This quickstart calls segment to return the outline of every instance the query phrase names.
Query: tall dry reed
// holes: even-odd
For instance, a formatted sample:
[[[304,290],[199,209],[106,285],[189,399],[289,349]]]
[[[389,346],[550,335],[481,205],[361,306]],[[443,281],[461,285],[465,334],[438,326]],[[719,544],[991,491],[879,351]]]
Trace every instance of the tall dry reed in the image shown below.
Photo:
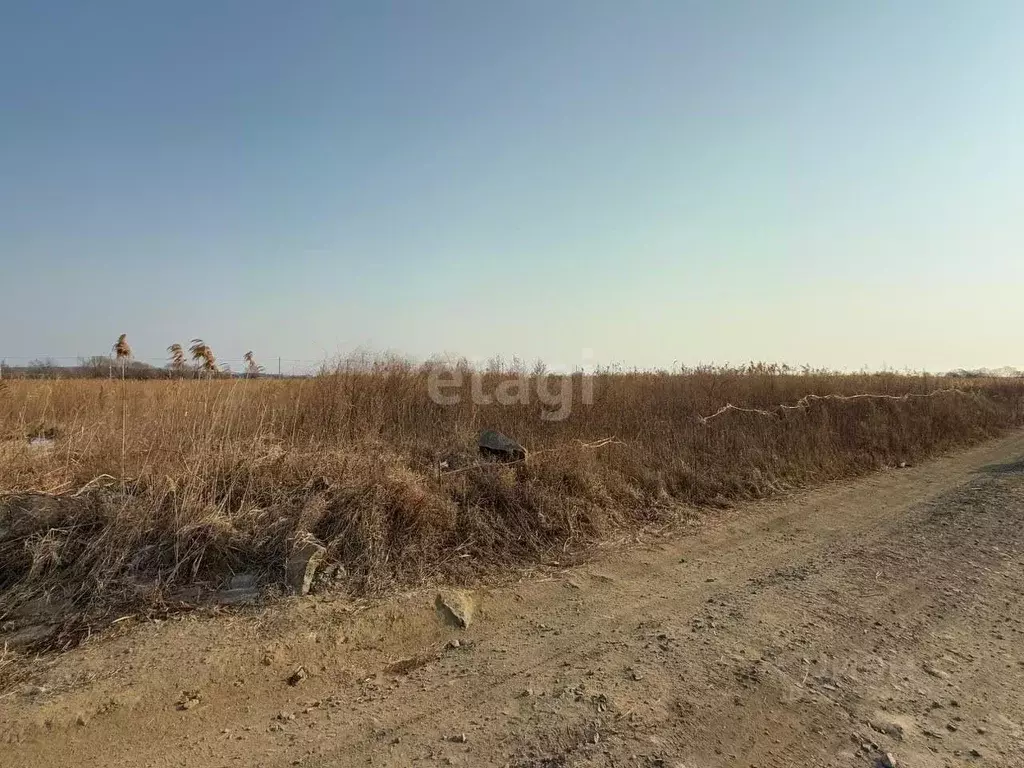
[[[216,583],[232,573],[249,570],[272,582],[281,576],[287,539],[298,531],[310,531],[327,544],[329,560],[345,565],[351,589],[365,593],[436,577],[466,579],[485,571],[534,561],[549,552],[574,552],[618,531],[673,518],[681,507],[720,506],[805,484],[829,481],[904,462],[989,437],[1024,423],[1024,380],[956,380],[957,391],[904,399],[808,400],[802,409],[778,410],[809,395],[925,395],[950,385],[949,380],[893,374],[839,375],[821,371],[795,375],[770,366],[663,373],[599,373],[585,383],[593,389],[593,405],[575,404],[562,422],[542,418],[551,408],[533,397],[507,405],[474,403],[467,387],[460,402],[443,406],[430,397],[431,369],[396,359],[370,359],[342,364],[310,379],[107,381],[99,380],[9,381],[0,409],[0,614],[47,590],[88,611],[160,596],[187,582]],[[499,430],[523,443],[532,454],[524,464],[476,466],[475,437],[484,428]],[[477,381],[486,393],[517,376],[533,388],[533,376],[495,368]],[[704,424],[699,419],[729,403],[765,412],[730,411]],[[577,376],[548,382],[552,389],[565,382],[579,392],[585,382]],[[202,362],[212,358],[196,339],[190,353]],[[29,442],[34,435],[51,437],[54,444],[42,448]]]

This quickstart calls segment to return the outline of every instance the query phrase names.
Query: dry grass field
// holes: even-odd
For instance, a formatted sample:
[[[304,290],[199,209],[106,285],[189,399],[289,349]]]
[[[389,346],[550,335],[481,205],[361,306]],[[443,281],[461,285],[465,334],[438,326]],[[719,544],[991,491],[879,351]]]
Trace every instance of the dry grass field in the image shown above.
[[[365,595],[428,579],[467,580],[494,569],[568,556],[621,531],[672,520],[681,508],[712,507],[916,461],[927,455],[990,437],[1024,422],[1024,379],[956,380],[893,374],[788,373],[769,366],[666,373],[601,373],[584,382],[578,375],[565,381],[578,395],[565,420],[541,419],[548,407],[539,402],[475,405],[467,390],[458,404],[440,405],[429,397],[428,370],[395,359],[358,366],[342,366],[309,379],[236,379],[141,381],[95,380],[3,381],[0,391],[0,615],[44,594],[88,618],[125,604],[158,603],[183,584],[220,584],[233,573],[256,573],[264,583],[280,582],[289,539],[297,532],[310,532],[327,545],[327,561],[345,567],[347,589]],[[485,427],[500,430],[530,449],[528,460],[513,464],[478,462],[475,435]],[[485,392],[516,374],[493,372],[482,378]],[[582,386],[593,387],[592,405],[578,402]],[[730,410],[704,422],[727,404],[765,412]],[[887,397],[833,398],[865,394]]]

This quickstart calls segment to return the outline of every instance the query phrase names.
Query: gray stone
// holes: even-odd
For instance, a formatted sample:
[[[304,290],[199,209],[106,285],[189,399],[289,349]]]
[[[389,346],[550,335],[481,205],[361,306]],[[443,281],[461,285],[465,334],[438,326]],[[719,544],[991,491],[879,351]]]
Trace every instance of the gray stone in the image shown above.
[[[487,458],[493,458],[507,462],[524,461],[528,455],[526,449],[516,441],[494,430],[483,430],[480,434],[478,440],[478,447],[481,454]]]
[[[227,589],[232,590],[237,589],[256,588],[258,578],[256,574],[248,573],[233,574],[227,585]]]
[[[215,595],[215,599],[218,604],[225,605],[250,605],[259,601],[259,590],[255,588],[240,588],[236,589],[219,590]]]
[[[904,736],[904,727],[895,722],[880,720],[875,720],[870,722],[871,728],[876,731],[887,735],[897,740],[903,740]]]
[[[257,603],[259,596],[258,578],[255,574],[243,573],[234,575],[229,579],[226,587],[217,591],[214,596],[215,601],[223,605],[239,605]]]
[[[286,562],[286,584],[293,593],[303,595],[309,594],[316,572],[326,553],[326,548],[310,533],[299,533],[293,538],[288,558]]]

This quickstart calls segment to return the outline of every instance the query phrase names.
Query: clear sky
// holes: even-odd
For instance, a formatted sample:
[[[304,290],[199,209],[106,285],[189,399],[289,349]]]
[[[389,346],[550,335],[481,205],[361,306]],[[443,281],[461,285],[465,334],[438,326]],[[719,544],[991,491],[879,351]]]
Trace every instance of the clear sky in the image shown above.
[[[159,357],[169,343],[201,336],[223,357],[320,359],[361,347],[424,356],[444,352],[482,359],[497,354],[572,366],[588,348],[597,362],[645,366],[762,360],[846,368],[943,368],[1024,364],[1024,3],[1014,0],[685,1],[495,0],[378,2],[230,0],[155,2],[8,2],[0,26],[0,358],[102,354],[125,331],[140,357]]]

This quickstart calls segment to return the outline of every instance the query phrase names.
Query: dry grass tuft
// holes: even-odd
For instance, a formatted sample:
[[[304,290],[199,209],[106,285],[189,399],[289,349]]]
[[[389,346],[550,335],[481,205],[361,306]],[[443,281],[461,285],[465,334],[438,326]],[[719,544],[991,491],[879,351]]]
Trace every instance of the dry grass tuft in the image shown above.
[[[175,343],[168,346],[167,350],[169,357],[169,366],[172,371],[179,372],[185,369],[186,363],[185,353],[181,344]]]
[[[350,590],[365,594],[435,578],[462,580],[557,553],[561,559],[619,531],[673,520],[682,507],[720,506],[808,483],[821,483],[915,460],[936,452],[983,439],[1024,423],[1024,380],[956,380],[958,391],[929,397],[822,399],[827,395],[923,395],[950,384],[930,377],[889,374],[843,376],[824,372],[793,375],[772,367],[694,370],[683,373],[599,373],[592,378],[593,406],[575,403],[566,420],[542,419],[548,407],[539,402],[475,405],[467,395],[455,405],[439,405],[428,396],[431,368],[389,358],[338,366],[310,379],[131,381],[77,380],[9,381],[0,408],[0,621],[41,594],[92,618],[133,605],[165,605],[184,584],[219,584],[233,573],[253,572],[266,581],[281,580],[289,538],[308,530],[328,546],[328,562],[344,565]],[[529,460],[511,465],[478,462],[475,436],[482,428],[498,429],[529,448]],[[216,363],[211,350],[197,338],[188,352],[205,367]],[[515,374],[495,371],[482,378],[488,393]],[[27,439],[45,426],[54,443],[40,448]],[[577,389],[584,383],[577,375],[555,381]],[[700,422],[729,403],[737,406],[713,420]],[[806,407],[784,410],[776,406],[802,402]],[[441,474],[442,461],[461,471]]]
[[[131,359],[133,354],[130,345],[128,344],[126,334],[121,334],[113,346],[112,350],[116,358],[120,361],[126,361]]]
[[[192,339],[189,351],[193,361],[199,365],[201,370],[211,375],[217,373],[217,362],[212,348],[201,339]]]
[[[249,350],[243,356],[243,361],[246,367],[246,376],[251,378],[262,374],[265,370],[263,366],[259,364],[255,358],[253,351]]]

